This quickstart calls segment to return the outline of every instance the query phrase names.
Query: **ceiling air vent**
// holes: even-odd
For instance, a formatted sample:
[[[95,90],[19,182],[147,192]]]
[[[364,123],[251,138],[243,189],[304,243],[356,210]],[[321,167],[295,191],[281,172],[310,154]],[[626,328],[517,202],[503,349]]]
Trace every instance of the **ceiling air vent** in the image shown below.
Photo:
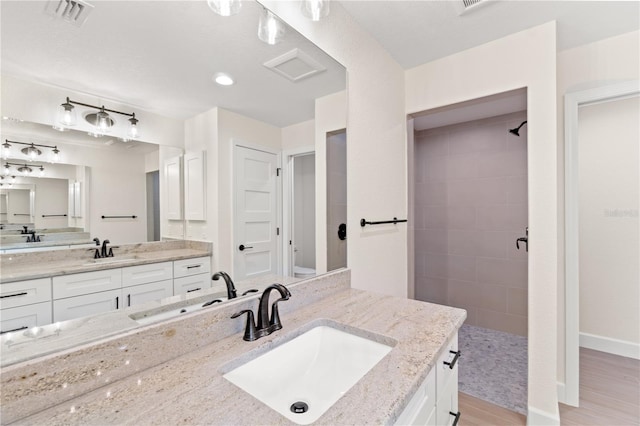
[[[266,67],[294,82],[296,82],[326,70],[326,68],[309,56],[309,55],[298,49],[294,49],[286,53],[263,64]]]
[[[47,14],[71,23],[79,27],[83,25],[94,6],[82,0],[50,0],[46,3],[45,12]]]
[[[458,15],[462,15],[469,12],[474,11],[481,7],[495,2],[497,0],[459,0],[454,3],[458,11]]]

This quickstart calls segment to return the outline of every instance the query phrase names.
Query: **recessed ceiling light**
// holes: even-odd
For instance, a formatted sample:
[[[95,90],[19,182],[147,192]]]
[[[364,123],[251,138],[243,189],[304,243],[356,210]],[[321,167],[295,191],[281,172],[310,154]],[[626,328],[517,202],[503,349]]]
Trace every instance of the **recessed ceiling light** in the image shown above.
[[[213,80],[218,84],[224,86],[229,86],[234,84],[235,82],[232,77],[227,74],[223,73],[217,73],[213,76]]]

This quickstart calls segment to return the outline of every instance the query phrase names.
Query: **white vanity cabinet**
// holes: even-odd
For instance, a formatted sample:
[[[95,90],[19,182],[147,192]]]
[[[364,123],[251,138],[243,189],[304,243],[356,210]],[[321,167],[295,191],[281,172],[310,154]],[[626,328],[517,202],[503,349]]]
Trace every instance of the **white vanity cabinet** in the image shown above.
[[[207,289],[211,287],[210,265],[211,261],[211,257],[202,257],[198,258],[188,259],[174,261],[174,275],[173,290],[175,295],[182,294]]]
[[[173,262],[158,263],[126,267],[122,269],[122,291],[123,305],[120,307],[130,307],[151,301],[165,298],[173,295]]]
[[[186,220],[206,220],[206,172],[205,151],[199,151],[197,152],[187,152],[184,156],[183,165],[184,163],[184,211]]]
[[[43,326],[52,322],[51,298],[51,278],[44,278],[10,283],[5,283],[0,286],[0,331],[2,334],[25,329],[36,326]]]
[[[458,367],[457,363],[459,356],[457,334],[447,343],[444,351],[437,360],[436,365],[429,373],[397,420],[395,425],[425,425],[452,426],[456,424],[460,416],[458,409]]]

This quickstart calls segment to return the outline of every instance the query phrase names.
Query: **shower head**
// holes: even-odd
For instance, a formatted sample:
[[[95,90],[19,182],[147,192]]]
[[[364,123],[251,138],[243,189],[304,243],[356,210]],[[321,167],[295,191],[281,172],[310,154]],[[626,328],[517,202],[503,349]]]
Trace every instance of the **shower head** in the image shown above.
[[[527,123],[527,121],[523,121],[517,128],[509,129],[509,133],[511,133],[517,136],[520,136],[519,133],[520,128],[525,124]]]

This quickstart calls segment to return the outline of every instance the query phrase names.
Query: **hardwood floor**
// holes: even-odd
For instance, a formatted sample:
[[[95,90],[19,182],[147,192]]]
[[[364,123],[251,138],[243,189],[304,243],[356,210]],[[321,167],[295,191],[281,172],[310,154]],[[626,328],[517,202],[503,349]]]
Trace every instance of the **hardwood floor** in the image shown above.
[[[580,348],[580,408],[560,404],[560,416],[562,425],[574,426],[597,425],[607,426],[640,425],[640,360],[621,357],[584,348]],[[459,409],[462,413],[459,424],[463,426],[496,425],[496,426],[527,425],[525,416],[459,392]]]

